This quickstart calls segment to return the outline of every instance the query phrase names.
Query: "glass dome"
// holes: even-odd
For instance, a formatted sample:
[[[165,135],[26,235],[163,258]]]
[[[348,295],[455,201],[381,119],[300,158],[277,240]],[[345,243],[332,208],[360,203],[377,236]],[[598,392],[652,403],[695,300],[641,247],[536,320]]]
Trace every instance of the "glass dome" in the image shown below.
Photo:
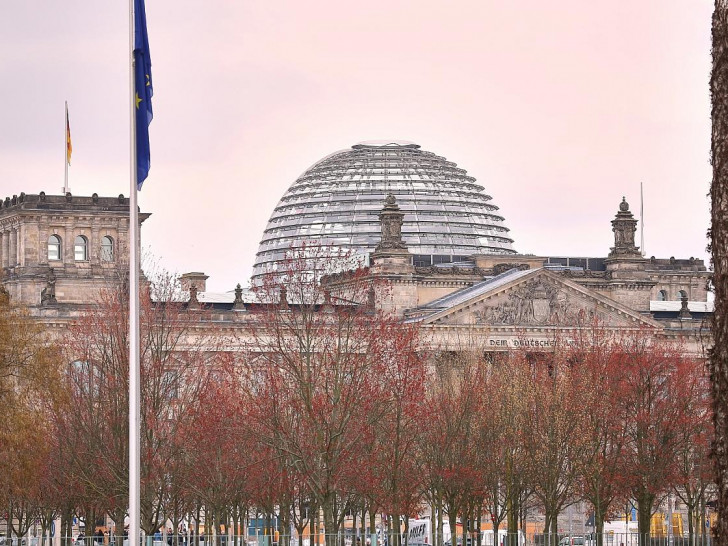
[[[301,175],[286,192],[272,213],[260,244],[253,270],[253,280],[268,272],[276,271],[290,249],[305,243],[352,250],[364,256],[372,252],[381,239],[379,216],[388,193],[393,193],[401,210],[405,213],[402,233],[416,266],[462,261],[472,254],[514,254],[513,243],[492,199],[475,180],[455,164],[410,142],[372,141],[358,144],[323,158]]]

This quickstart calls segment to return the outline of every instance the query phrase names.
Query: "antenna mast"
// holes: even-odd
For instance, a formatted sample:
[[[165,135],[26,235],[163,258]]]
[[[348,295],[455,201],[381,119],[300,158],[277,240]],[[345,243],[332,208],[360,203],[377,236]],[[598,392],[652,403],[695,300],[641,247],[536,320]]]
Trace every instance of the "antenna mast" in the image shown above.
[[[643,185],[641,181],[640,186],[640,232],[641,230],[640,239],[640,243],[641,256],[645,257],[646,253],[644,247],[644,221],[643,198]]]

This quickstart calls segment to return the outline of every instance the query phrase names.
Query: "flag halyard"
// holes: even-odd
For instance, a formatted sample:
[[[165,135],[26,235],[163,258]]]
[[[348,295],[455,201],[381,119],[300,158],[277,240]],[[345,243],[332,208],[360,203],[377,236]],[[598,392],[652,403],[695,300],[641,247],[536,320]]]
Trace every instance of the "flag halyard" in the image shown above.
[[[137,186],[139,191],[148,175],[150,164],[149,127],[153,117],[152,105],[151,101],[153,93],[150,52],[147,32],[144,0],[134,0],[134,48],[133,53],[135,65],[134,75],[135,79],[136,139],[137,173]]]

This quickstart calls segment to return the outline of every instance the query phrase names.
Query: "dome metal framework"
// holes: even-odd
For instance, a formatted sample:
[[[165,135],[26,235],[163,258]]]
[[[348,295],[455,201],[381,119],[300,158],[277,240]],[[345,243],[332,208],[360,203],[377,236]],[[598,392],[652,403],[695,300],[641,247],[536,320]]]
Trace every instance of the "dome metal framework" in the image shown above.
[[[323,158],[302,174],[289,188],[274,209],[263,235],[254,265],[253,280],[268,272],[276,272],[290,250],[305,243],[350,250],[365,256],[374,250],[381,237],[379,218],[387,194],[392,193],[405,214],[402,234],[417,266],[463,261],[472,254],[514,254],[513,243],[497,207],[472,176],[452,162],[413,143],[388,141],[361,143]]]

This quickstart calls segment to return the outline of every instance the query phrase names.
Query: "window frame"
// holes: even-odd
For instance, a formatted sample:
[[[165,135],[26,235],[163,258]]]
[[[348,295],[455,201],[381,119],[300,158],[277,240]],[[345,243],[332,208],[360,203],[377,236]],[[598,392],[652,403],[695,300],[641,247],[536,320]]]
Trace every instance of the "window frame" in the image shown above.
[[[62,261],[62,240],[60,236],[56,234],[52,234],[48,237],[47,246],[47,257],[48,261]],[[57,248],[57,257],[51,257],[51,248]],[[53,239],[56,242],[52,242]]]
[[[78,234],[74,239],[74,261],[79,262],[84,262],[89,261],[89,244],[88,239],[84,235]],[[83,258],[79,258],[79,250],[82,250],[83,254]],[[78,242],[82,240],[82,244]]]
[[[108,235],[104,235],[101,240],[101,261],[104,262],[109,263],[114,261],[114,239]]]

